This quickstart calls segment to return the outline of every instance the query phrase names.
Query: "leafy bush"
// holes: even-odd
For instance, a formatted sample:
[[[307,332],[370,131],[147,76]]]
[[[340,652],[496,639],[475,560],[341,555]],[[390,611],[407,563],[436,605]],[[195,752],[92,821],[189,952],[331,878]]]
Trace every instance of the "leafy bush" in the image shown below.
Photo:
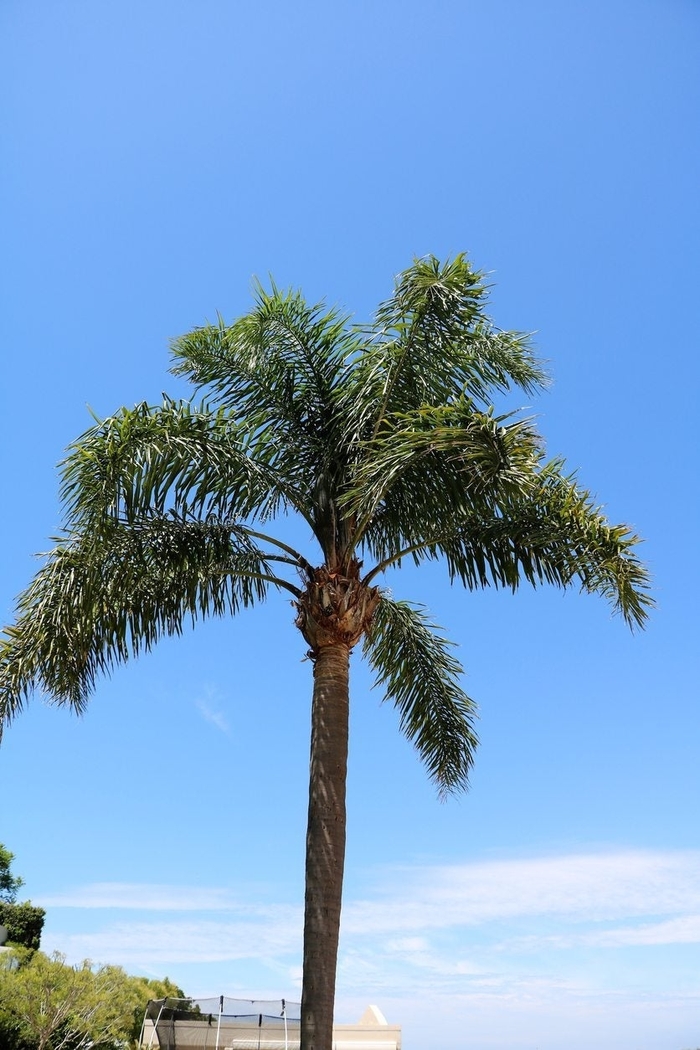
[[[4,844],[0,843],[0,901],[11,903],[15,902],[18,889],[23,885],[23,881],[21,877],[12,875],[11,866],[14,859],[14,854],[7,849]]]
[[[93,967],[89,960],[72,967],[59,952],[47,957],[42,951],[18,950],[0,955],[0,1050],[125,1050],[136,1045],[148,1000],[166,995],[184,996],[182,990],[166,978],[162,981],[129,976],[118,966]]]
[[[44,909],[33,906],[30,901],[19,904],[11,903],[0,900],[0,926],[6,927],[8,934],[8,942],[32,950],[38,950],[45,917]]]

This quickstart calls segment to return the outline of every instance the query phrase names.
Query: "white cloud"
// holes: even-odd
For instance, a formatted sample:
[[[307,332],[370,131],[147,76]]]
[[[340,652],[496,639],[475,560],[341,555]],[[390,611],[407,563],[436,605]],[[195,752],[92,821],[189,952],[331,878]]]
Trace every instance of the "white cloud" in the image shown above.
[[[589,922],[700,911],[700,851],[671,852],[629,851],[613,853],[583,854],[545,858],[425,867],[389,873],[390,884],[378,887],[377,899],[349,902],[344,910],[343,927],[345,933],[376,932],[402,932],[470,926],[530,916],[563,916],[570,922]]]
[[[362,900],[346,900],[341,941],[340,979],[347,992],[370,986],[389,995],[399,987],[422,995],[448,993],[517,1001],[524,994],[518,981],[566,984],[568,997],[575,994],[567,975],[581,972],[581,949],[599,953],[627,947],[647,948],[700,942],[700,851],[620,851],[407,869],[381,872],[371,895]],[[50,909],[44,947],[62,949],[74,960],[86,957],[150,969],[180,964],[257,962],[268,968],[298,966],[301,948],[302,908],[271,901],[269,886],[235,892],[224,888],[102,883],[44,897],[39,903]],[[591,986],[599,992],[603,978],[593,976]],[[108,913],[117,909],[126,915],[117,922]]]
[[[199,699],[196,703],[197,708],[204,719],[225,734],[230,736],[230,727],[227,718],[222,712],[211,705],[207,700]]]
[[[610,948],[642,946],[657,946],[679,944],[700,944],[700,916],[691,914],[656,923],[629,924],[592,930],[576,930],[554,935],[533,935],[508,938],[494,945],[495,951],[527,953],[578,948]]]
[[[569,923],[597,923],[647,917],[677,916],[677,920],[648,927],[660,931],[659,936],[673,936],[675,931],[686,940],[696,937],[700,912],[700,851],[670,852],[629,851],[614,853],[588,854],[383,871],[371,898],[346,901],[343,914],[343,935],[381,934],[390,937],[389,942],[408,948],[426,947],[421,932],[534,917],[560,918]],[[183,886],[129,883],[97,883],[41,897],[39,903],[46,908],[121,909],[152,911],[214,911],[276,916],[274,904],[250,901],[250,888],[244,895],[222,887]]]
[[[131,966],[151,967],[160,964],[183,962],[209,963],[221,961],[254,959],[265,960],[300,952],[301,918],[297,910],[289,908],[284,913],[278,908],[275,915],[264,915],[250,921],[216,922],[120,923],[92,933],[77,933],[61,936],[62,949],[72,959],[88,958]]]
[[[402,952],[418,952],[425,951],[428,947],[428,942],[426,938],[420,937],[406,937],[389,941],[386,948],[391,951]]]
[[[246,907],[230,890],[222,888],[161,885],[157,884],[115,883],[95,883],[67,891],[41,897],[38,902],[44,908],[127,909],[157,911],[201,911],[223,910]]]
[[[583,944],[604,947],[681,944],[700,944],[700,915],[688,915],[664,922],[602,931],[586,935],[582,940]]]

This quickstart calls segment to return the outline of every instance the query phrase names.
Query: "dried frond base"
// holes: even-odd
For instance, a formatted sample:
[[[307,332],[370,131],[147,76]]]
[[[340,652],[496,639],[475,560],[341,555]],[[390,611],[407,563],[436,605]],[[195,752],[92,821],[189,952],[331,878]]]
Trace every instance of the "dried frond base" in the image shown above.
[[[327,568],[321,567],[314,570],[314,577],[308,584],[302,596],[296,605],[298,611],[295,623],[309,645],[311,658],[324,646],[343,644],[350,650],[367,632],[380,599],[380,589],[362,583],[359,577],[359,564],[355,562],[349,568],[350,576],[329,572]]]

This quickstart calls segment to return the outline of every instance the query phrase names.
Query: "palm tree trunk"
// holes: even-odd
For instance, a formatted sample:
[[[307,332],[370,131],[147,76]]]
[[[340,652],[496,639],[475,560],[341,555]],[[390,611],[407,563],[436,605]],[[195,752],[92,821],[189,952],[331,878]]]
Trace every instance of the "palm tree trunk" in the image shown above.
[[[346,835],[346,780],[348,745],[349,687],[349,647],[341,643],[320,646],[315,660],[312,716],[309,804],[306,849],[306,876],[301,1029],[301,1050],[331,1050],[336,973]]]

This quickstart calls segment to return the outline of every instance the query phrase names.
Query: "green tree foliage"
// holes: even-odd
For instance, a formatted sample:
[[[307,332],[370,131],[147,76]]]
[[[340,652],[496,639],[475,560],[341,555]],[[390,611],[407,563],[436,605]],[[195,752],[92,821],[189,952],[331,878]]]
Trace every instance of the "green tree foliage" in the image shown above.
[[[0,901],[9,903],[13,903],[16,899],[18,891],[23,884],[22,878],[12,874],[11,868],[14,858],[14,854],[7,849],[1,842],[0,844]]]
[[[0,903],[0,925],[7,929],[9,944],[16,945],[32,950],[38,950],[45,919],[45,910],[39,907],[33,906],[30,901],[21,903]]]
[[[183,997],[182,991],[169,980],[155,981],[127,975],[121,968],[113,966],[92,967],[88,960],[79,966],[67,965],[64,956],[58,953],[49,956],[38,951],[30,956],[5,954],[0,970],[0,1037],[5,1036],[7,1050],[120,1050],[135,1043],[139,1035],[146,1005],[150,999],[165,994]]]
[[[532,396],[547,381],[525,335],[499,330],[486,314],[487,285],[462,254],[443,264],[430,256],[399,275],[393,294],[365,327],[296,293],[258,288],[254,308],[231,324],[206,325],[174,341],[174,372],[205,393],[201,404],[165,398],[161,405],[124,408],[92,428],[73,445],[63,466],[64,531],[18,604],[17,619],[0,640],[0,722],[8,723],[34,691],[82,712],[99,676],[198,618],[235,614],[277,592],[292,594],[313,670],[311,767],[307,840],[302,1011],[302,1050],[330,1050],[345,843],[349,655],[358,642],[440,792],[464,790],[476,748],[474,703],[461,688],[461,668],[445,638],[421,608],[395,599],[378,585],[385,572],[404,563],[442,562],[448,578],[469,590],[547,584],[602,595],[631,627],[643,624],[650,604],[647,573],[636,555],[637,538],[627,526],[611,524],[559,459],[548,460],[533,421],[495,407],[500,397],[516,389]],[[292,514],[306,523],[313,548],[308,555],[291,545],[285,524]]]
[[[44,910],[34,906],[30,902],[18,903],[16,901],[18,891],[24,883],[22,878],[13,874],[11,868],[15,856],[0,842],[0,925],[6,929],[8,943],[32,950],[38,949],[45,916]]]
[[[22,1029],[21,1024],[11,1011],[9,1005],[0,1000],[0,1046],[5,1050],[36,1050],[36,1044]],[[3,979],[0,975],[0,986]]]
[[[170,998],[176,1000],[187,999],[184,991],[167,977],[159,979],[140,977],[131,977],[130,979],[139,993],[139,1001],[134,1013],[130,1036],[132,1043],[137,1045],[143,1024],[146,1006],[149,1001]]]

